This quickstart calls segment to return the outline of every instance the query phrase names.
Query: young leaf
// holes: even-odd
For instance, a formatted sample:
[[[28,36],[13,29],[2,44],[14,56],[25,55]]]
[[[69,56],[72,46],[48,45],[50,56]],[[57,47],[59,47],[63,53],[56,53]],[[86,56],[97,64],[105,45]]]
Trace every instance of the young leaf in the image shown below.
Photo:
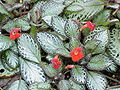
[[[18,81],[14,81],[11,85],[8,86],[6,90],[29,90],[27,84],[26,85],[25,81],[21,80],[16,80]]]
[[[52,27],[54,30],[55,31],[60,34],[66,37],[65,30],[65,26],[66,20],[60,17],[56,16],[52,17],[51,23],[52,25]]]
[[[58,85],[58,89],[61,90],[70,90],[70,85],[68,81],[66,80],[61,80]]]
[[[89,90],[105,90],[107,85],[107,81],[105,77],[99,73],[94,72],[90,71],[88,72],[87,83],[86,84]]]
[[[70,57],[69,52],[64,46],[62,40],[61,42],[60,38],[53,34],[52,34],[45,32],[40,32],[38,33],[37,34],[37,39],[40,44],[45,51],[51,54],[60,54],[67,57]]]
[[[78,31],[79,27],[77,23],[69,19],[66,23],[65,26],[65,32],[68,37],[78,37],[79,32]]]
[[[43,5],[42,10],[42,17],[49,16],[56,16],[60,14],[63,10],[65,6],[61,3],[58,3],[53,1],[49,1]]]
[[[107,57],[101,54],[99,55],[97,55],[90,59],[90,61],[87,65],[88,68],[92,70],[104,70],[112,64],[112,60],[111,62],[110,59]]]
[[[30,84],[37,82],[45,82],[45,76],[43,71],[41,67],[37,64],[33,62],[28,61],[20,57],[19,60],[20,58],[20,68],[22,76],[27,83]]]
[[[20,55],[29,60],[32,61],[39,63],[41,61],[41,57],[40,50],[37,44],[29,34],[22,34],[18,41],[18,47]]]
[[[79,83],[80,84],[85,84],[86,83],[87,73],[86,69],[80,66],[74,66],[76,67],[72,69],[71,72],[71,76],[75,82]]]
[[[110,32],[109,39],[109,46],[108,44],[109,52],[110,56],[111,56],[116,64],[120,65],[120,34],[119,30],[115,29],[114,29]]]
[[[8,49],[15,44],[14,41],[10,40],[7,36],[0,35],[0,52]]]

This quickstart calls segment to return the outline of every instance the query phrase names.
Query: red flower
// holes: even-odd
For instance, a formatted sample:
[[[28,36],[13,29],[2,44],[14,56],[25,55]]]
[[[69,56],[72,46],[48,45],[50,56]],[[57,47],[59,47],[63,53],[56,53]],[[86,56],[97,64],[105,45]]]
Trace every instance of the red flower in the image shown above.
[[[82,51],[82,48],[80,47],[75,47],[77,48],[73,48],[75,49],[70,52],[70,56],[71,56],[73,61],[76,62],[84,57],[84,55]]]
[[[22,29],[20,28],[15,28],[17,29],[13,29],[9,32],[10,34],[10,39],[13,40],[14,40],[20,37],[22,35],[18,32]]]
[[[51,60],[51,61],[53,65],[53,66],[55,69],[59,69],[59,68],[62,63],[59,61],[58,56],[54,58]]]
[[[80,31],[82,31],[82,29],[86,28],[90,28],[90,31],[93,31],[95,27],[95,24],[94,24],[89,21],[87,21],[85,25],[80,28]]]
[[[71,69],[75,67],[74,65],[68,65],[64,68],[67,69]]]

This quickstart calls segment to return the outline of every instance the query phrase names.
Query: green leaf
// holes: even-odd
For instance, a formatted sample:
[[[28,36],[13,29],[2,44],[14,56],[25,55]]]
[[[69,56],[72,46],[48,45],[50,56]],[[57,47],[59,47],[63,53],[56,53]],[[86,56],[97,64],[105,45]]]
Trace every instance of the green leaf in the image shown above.
[[[9,14],[6,8],[0,3],[0,13],[7,15],[9,15]]]
[[[16,69],[18,66],[18,60],[19,62],[18,56],[13,53],[13,52],[9,50],[8,49],[5,53],[6,62],[9,66],[10,67],[14,69]]]
[[[90,19],[102,10],[103,10],[104,6],[103,4],[105,4],[103,2],[99,0],[100,1],[96,0],[92,0],[87,2],[85,2],[82,0],[74,0],[76,1],[72,2],[72,4],[70,4],[66,9],[64,15],[65,17],[70,18],[75,18],[79,20],[86,20]],[[75,7],[75,6],[77,6],[76,10]],[[70,11],[67,11],[67,8],[69,9],[68,10]],[[70,9],[68,8],[72,8],[73,9]],[[72,11],[75,10],[74,12]]]
[[[0,36],[0,52],[8,49],[14,45],[14,41],[10,40],[9,37],[1,35]]]
[[[86,83],[87,73],[86,69],[80,66],[74,66],[76,67],[72,69],[71,72],[71,76],[75,82],[79,83],[80,84],[85,84]]]
[[[40,50],[37,44],[32,37],[28,34],[22,34],[18,41],[18,47],[20,55],[29,60],[32,61],[39,63],[41,61],[41,57]]]
[[[60,14],[63,10],[65,6],[61,3],[58,3],[53,1],[49,1],[43,5],[42,10],[42,17],[49,16],[56,16]]]
[[[72,78],[69,79],[70,85],[71,85],[70,90],[86,90],[85,86],[84,85],[75,83],[72,79]]]
[[[87,82],[86,84],[89,90],[105,90],[107,85],[107,81],[105,77],[99,73],[97,73],[89,71],[88,73]]]
[[[108,52],[113,59],[116,64],[120,65],[120,34],[119,30],[115,29],[114,29],[112,30],[111,31],[109,37],[109,45],[108,46],[109,52]]]
[[[54,54],[60,54],[67,57],[70,57],[69,52],[64,46],[63,43],[57,35],[56,37],[56,35],[45,32],[40,32],[38,33],[37,34],[37,39],[41,46],[42,46],[43,50],[47,52],[47,53]]]
[[[78,28],[79,30],[79,28],[78,24],[70,19],[66,22],[65,27],[65,32],[68,37],[77,37],[79,33]]]
[[[17,80],[15,81],[10,85],[8,86],[6,90],[28,90],[28,87],[26,83],[24,82],[26,81],[21,80]]]
[[[29,84],[31,84],[35,82],[45,82],[45,76],[43,71],[41,67],[37,64],[33,62],[28,61],[20,57],[19,60],[20,58],[20,66],[21,74],[24,80]]]
[[[61,80],[58,85],[58,89],[61,90],[70,90],[70,85],[68,81],[66,80]]]
[[[56,16],[52,17],[51,23],[52,25],[52,27],[54,30],[55,31],[60,34],[66,37],[65,30],[65,26],[66,20],[60,17]]]
[[[111,60],[107,57],[101,54],[100,54],[98,55],[97,55],[90,59],[90,61],[87,65],[87,68],[93,70],[104,70],[113,63],[111,62],[113,61],[109,61]]]
[[[50,86],[49,82],[38,82],[40,83],[36,83],[30,84],[29,89],[30,90],[51,90],[50,87],[51,89],[51,84]]]
[[[104,25],[102,24],[106,23],[110,16],[111,12],[110,10],[104,10],[101,12],[100,13],[95,19],[94,17],[93,23],[95,23],[95,25]]]

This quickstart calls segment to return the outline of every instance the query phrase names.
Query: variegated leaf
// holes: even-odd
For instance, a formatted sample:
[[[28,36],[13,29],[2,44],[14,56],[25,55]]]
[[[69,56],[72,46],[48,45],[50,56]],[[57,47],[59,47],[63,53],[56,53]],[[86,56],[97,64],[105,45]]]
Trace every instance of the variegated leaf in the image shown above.
[[[37,34],[37,39],[40,44],[44,50],[48,53],[53,54],[60,54],[67,57],[70,57],[69,52],[64,46],[63,43],[57,35],[56,37],[56,35],[45,32],[40,32],[38,33]]]
[[[31,84],[37,82],[45,82],[46,78],[45,80],[45,76],[44,73],[41,67],[37,64],[33,62],[28,61],[20,57],[19,60],[20,58],[20,68],[23,79],[29,84]]]
[[[32,37],[28,34],[22,34],[18,41],[18,47],[20,55],[25,58],[31,61],[33,61],[38,63],[42,60],[41,59],[40,49],[37,44]]]

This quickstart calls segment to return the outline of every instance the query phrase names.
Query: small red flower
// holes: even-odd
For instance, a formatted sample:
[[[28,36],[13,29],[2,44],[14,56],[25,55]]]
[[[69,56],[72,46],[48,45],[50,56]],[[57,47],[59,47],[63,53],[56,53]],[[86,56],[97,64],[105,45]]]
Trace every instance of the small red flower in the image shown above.
[[[58,56],[57,56],[51,60],[52,63],[54,68],[57,69],[59,69],[61,64],[63,64],[59,61]]]
[[[82,53],[82,48],[81,47],[77,47],[75,48],[70,52],[70,56],[71,56],[73,61],[76,62],[83,58],[84,56],[83,51]]]
[[[90,28],[90,31],[93,31],[95,27],[95,24],[94,24],[89,21],[87,21],[85,25],[80,28],[80,31],[82,31],[82,29],[86,28]]]
[[[14,40],[20,37],[22,35],[18,32],[22,29],[20,28],[15,28],[17,29],[13,29],[9,32],[10,34],[10,39],[13,40]]]
[[[75,65],[68,65],[64,68],[67,69],[71,69],[75,67]]]

